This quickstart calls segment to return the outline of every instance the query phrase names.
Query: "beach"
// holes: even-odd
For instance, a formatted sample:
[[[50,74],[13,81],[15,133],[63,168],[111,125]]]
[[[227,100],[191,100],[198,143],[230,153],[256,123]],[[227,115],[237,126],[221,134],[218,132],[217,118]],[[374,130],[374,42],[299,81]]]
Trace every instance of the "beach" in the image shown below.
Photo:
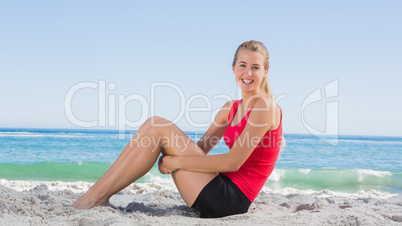
[[[310,135],[285,134],[286,146],[281,153],[274,170],[255,201],[251,204],[248,213],[215,219],[200,219],[198,213],[188,208],[178,192],[171,177],[159,173],[156,165],[145,176],[110,198],[111,207],[98,207],[88,210],[77,210],[71,207],[74,201],[90,188],[93,184],[112,164],[134,133],[127,133],[126,139],[119,139],[118,131],[59,130],[53,129],[0,129],[0,225],[402,225],[402,161],[400,157],[402,138],[396,137],[343,136],[335,137],[328,137],[324,140]],[[209,154],[227,153],[228,149],[221,140]],[[195,141],[201,137],[203,133],[185,132]]]
[[[402,1],[122,1],[2,1],[0,5],[1,50],[0,117],[0,226],[39,225],[89,226],[98,225],[279,225],[342,225],[402,226],[402,105],[397,102],[402,96],[401,38]],[[187,206],[170,175],[159,172],[158,159],[162,154],[188,156],[184,158],[164,158],[168,170],[183,170],[219,173],[241,169],[230,178],[235,185],[229,192],[230,201],[240,197],[232,192],[240,189],[252,202],[247,213],[212,219],[201,218],[199,213]],[[86,210],[77,210],[71,206],[107,172],[94,195],[109,197],[111,183],[119,189],[129,185],[109,198],[110,205]],[[184,182],[185,197],[199,194],[200,187],[189,179]],[[196,151],[198,156],[204,151],[208,158],[191,157]],[[225,208],[232,205],[211,199]],[[279,142],[281,149],[275,163],[271,160],[276,159]],[[254,153],[251,147],[264,147]],[[194,147],[199,140],[199,149]]]
[[[0,183],[0,225],[118,225],[402,225],[402,194],[389,194],[376,191],[349,193],[334,192],[329,190],[316,191],[310,190],[302,191],[289,188],[275,191],[265,187],[255,201],[251,204],[248,213],[221,218],[211,219],[205,219],[199,218],[197,213],[187,207],[174,186],[155,183],[136,183],[131,185],[111,198],[110,203],[115,207],[98,207],[88,210],[76,210],[70,206],[80,195],[90,187],[93,183],[83,182],[37,181],[10,181],[2,179]]]

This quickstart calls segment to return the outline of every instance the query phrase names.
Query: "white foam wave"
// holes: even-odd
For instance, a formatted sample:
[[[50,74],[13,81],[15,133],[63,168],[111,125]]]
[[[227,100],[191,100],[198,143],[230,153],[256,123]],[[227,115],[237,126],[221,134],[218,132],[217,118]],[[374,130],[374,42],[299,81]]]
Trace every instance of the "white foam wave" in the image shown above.
[[[337,139],[339,140],[333,139],[335,140],[326,140],[329,141],[334,141],[334,142],[336,141],[342,143],[368,143],[385,144],[402,144],[402,142],[398,141],[383,141],[367,140],[353,140],[341,139]]]
[[[398,196],[398,194],[393,194],[372,189],[372,190],[367,191],[361,190],[357,192],[353,193],[348,193],[329,190],[327,189],[319,191],[314,190],[310,189],[306,190],[299,190],[294,188],[288,187],[284,188],[272,189],[266,186],[265,185],[262,189],[263,192],[274,194],[287,195],[303,195],[323,197],[327,197],[334,196],[351,198],[355,199],[362,198],[368,198],[387,199],[396,196]]]
[[[167,185],[174,184],[172,177],[162,177],[158,175],[155,175],[151,173],[147,173],[149,174],[146,174],[146,182],[149,183],[155,183]]]
[[[87,191],[93,184],[93,183],[81,181],[73,182],[50,181],[32,181],[12,180],[0,179],[0,185],[13,189],[20,192],[22,191],[26,191],[34,188],[37,186],[42,185],[46,185],[50,191],[71,190],[72,192],[79,193]]]
[[[286,171],[285,169],[276,169],[274,168],[273,172],[271,174],[268,179],[268,180],[275,181],[279,181],[281,177],[283,177],[285,175]]]
[[[97,136],[80,135],[74,135],[56,134],[51,134],[53,135],[45,134],[36,134],[32,133],[30,134],[0,134],[0,137],[58,137],[71,138],[88,137],[95,137]]]
[[[370,176],[383,177],[387,176],[391,176],[392,174],[391,172],[387,171],[378,171],[366,169],[357,169],[357,170],[359,177],[359,182],[361,182],[366,178],[364,177]]]
[[[18,131],[20,132],[0,132],[0,134],[35,134],[32,132]]]
[[[338,139],[322,137],[318,139],[320,139],[331,144],[344,143],[361,143],[380,144],[391,145],[398,144],[402,144],[402,141],[398,141],[374,140],[369,140],[349,139],[344,139],[340,138]],[[298,143],[296,144],[303,143],[301,144],[315,143],[318,141],[314,140],[319,138],[303,138],[299,139],[295,138],[293,139],[289,139],[289,143]]]
[[[314,190],[310,189],[306,190],[300,190],[290,187],[274,189],[265,186],[262,188],[262,192],[274,194],[287,195],[293,194],[294,195],[306,195],[320,197],[326,197],[333,196],[353,198],[355,199],[362,198],[370,198],[385,199],[393,197],[399,195],[375,190],[363,191],[363,190],[353,193],[348,193],[329,190],[328,189],[319,191]],[[26,191],[34,188],[40,185],[46,185],[50,191],[56,191],[69,190],[75,193],[81,193],[86,191],[94,184],[87,182],[82,181],[72,182],[50,181],[30,181],[12,180],[0,179],[0,185],[13,189],[17,191]],[[130,185],[127,189],[131,190],[135,187],[141,187],[145,188],[149,191],[154,190],[155,187],[158,188],[159,184],[165,189],[174,190],[176,189],[173,184],[161,184],[158,182],[154,182],[152,183],[134,183]]]
[[[298,171],[306,175],[312,170],[310,169],[299,169]]]

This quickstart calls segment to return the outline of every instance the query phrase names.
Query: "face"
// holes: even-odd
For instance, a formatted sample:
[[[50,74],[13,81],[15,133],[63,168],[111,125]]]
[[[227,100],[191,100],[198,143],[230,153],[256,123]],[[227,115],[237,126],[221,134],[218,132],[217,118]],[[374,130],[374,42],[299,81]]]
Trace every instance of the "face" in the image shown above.
[[[238,53],[238,57],[236,63],[232,69],[235,75],[235,78],[237,83],[241,89],[242,93],[252,95],[260,93],[260,85],[263,78],[267,75],[268,69],[264,69],[264,56],[260,53],[252,51],[245,49],[240,49]]]

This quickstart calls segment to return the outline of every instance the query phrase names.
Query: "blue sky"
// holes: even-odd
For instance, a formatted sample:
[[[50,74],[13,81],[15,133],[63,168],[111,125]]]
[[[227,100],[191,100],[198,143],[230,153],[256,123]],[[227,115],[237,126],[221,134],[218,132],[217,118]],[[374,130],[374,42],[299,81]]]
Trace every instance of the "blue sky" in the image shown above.
[[[117,116],[123,114],[128,121],[140,123],[152,113],[172,120],[177,118],[179,127],[185,130],[205,131],[210,123],[213,112],[226,102],[223,98],[213,99],[219,95],[238,99],[238,92],[231,68],[234,52],[239,44],[246,40],[259,40],[266,45],[270,53],[270,66],[269,77],[274,94],[283,110],[283,127],[285,133],[312,133],[306,126],[325,133],[328,124],[336,122],[338,134],[347,135],[379,135],[402,136],[402,108],[399,103],[401,98],[402,70],[400,66],[402,49],[401,9],[402,2],[398,1],[202,1],[195,2],[175,1],[1,1],[0,6],[0,104],[0,127],[35,128],[81,128],[70,121],[65,112],[65,99],[69,90],[76,85],[85,82],[92,84],[113,83],[116,89],[105,89],[105,126],[93,127],[104,129],[117,129],[122,119],[109,114],[109,110]],[[71,109],[78,120],[99,122],[98,89],[85,88],[76,92],[72,99]],[[154,93],[154,105],[151,112],[151,84],[156,82],[172,84],[180,89],[185,102],[181,101],[179,93],[173,88],[157,86]],[[325,85],[337,80],[337,96],[325,99]],[[322,91],[323,99],[307,106],[302,110],[303,103],[318,89]],[[188,113],[189,118],[180,115],[185,106],[205,108],[208,101],[211,105],[209,110]],[[328,121],[328,103],[337,103],[337,111],[333,107]],[[119,97],[127,100],[130,95],[135,99],[127,103],[119,102]],[[138,99],[142,98],[149,104],[147,111]],[[192,126],[188,119],[203,126]]]

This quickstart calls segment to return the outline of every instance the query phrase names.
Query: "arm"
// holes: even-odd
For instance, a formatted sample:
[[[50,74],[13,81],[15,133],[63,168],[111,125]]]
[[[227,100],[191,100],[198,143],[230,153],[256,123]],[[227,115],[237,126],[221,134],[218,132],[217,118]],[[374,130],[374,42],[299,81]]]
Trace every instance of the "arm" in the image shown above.
[[[259,99],[256,103],[250,115],[244,130],[234,144],[232,148],[228,153],[216,155],[208,156],[180,157],[170,157],[164,161],[164,165],[169,169],[173,171],[180,169],[199,172],[230,172],[237,171],[247,159],[266,133],[280,117],[280,115],[276,114],[278,108],[273,102],[263,99]]]
[[[223,136],[225,131],[228,124],[228,115],[232,105],[233,105],[234,101],[229,101],[224,104],[224,105],[220,110],[216,116],[211,126],[210,127],[197,143],[197,145],[206,153],[204,154],[208,154],[211,149],[220,141]]]
[[[220,141],[223,136],[227,126],[228,120],[228,115],[230,111],[232,104],[233,106],[234,101],[229,101],[225,103],[216,116],[212,124],[205,134],[201,138],[197,143],[197,144],[204,152],[206,154]],[[163,154],[163,156],[159,158],[158,167],[159,171],[163,174],[169,174],[173,172],[164,166],[168,160],[167,156]]]

